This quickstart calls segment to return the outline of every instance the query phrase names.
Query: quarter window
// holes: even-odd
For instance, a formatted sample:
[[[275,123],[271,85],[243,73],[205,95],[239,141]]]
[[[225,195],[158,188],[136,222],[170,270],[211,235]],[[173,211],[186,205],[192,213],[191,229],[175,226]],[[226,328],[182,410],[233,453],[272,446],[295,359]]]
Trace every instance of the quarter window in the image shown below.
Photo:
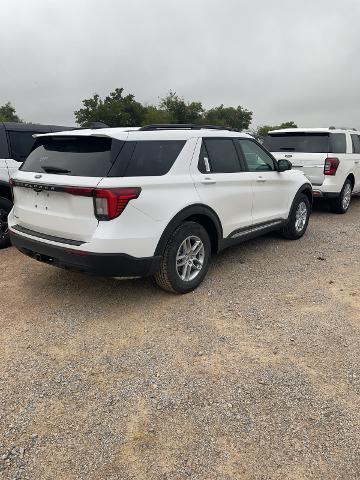
[[[330,152],[333,153],[346,153],[346,135],[343,133],[332,133],[330,136]]]
[[[242,151],[248,166],[249,171],[274,171],[275,167],[274,162],[271,156],[264,151],[258,144],[251,140],[243,139],[239,139],[238,141],[240,144]]]
[[[171,140],[157,141],[137,141],[129,163],[125,171],[124,176],[128,177],[143,176],[160,176],[166,174],[170,169],[179,155],[186,142],[184,141]]]
[[[32,135],[36,132],[28,131],[8,131],[8,136],[10,144],[11,156],[14,160],[18,161],[23,162],[29,154],[35,142],[35,140]],[[39,131],[35,133],[40,133]]]
[[[360,153],[360,140],[359,135],[353,134],[351,134],[352,144],[353,149],[353,153]]]
[[[211,172],[214,173],[231,173],[238,172],[241,170],[238,156],[232,139],[218,139],[214,138],[212,139],[204,139],[199,158],[199,170],[203,173]]]

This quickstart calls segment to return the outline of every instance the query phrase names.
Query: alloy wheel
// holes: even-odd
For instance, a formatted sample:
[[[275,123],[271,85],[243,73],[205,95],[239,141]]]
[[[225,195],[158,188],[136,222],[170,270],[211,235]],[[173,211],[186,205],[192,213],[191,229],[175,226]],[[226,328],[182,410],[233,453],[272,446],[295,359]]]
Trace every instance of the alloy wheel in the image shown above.
[[[202,240],[197,236],[192,235],[184,239],[177,252],[176,259],[176,270],[179,277],[185,282],[189,282],[195,279],[199,274],[204,264],[205,256],[205,249]]]
[[[295,215],[295,227],[296,231],[300,233],[304,228],[306,224],[308,213],[308,211],[306,203],[302,201],[303,202],[300,202],[297,208]]]

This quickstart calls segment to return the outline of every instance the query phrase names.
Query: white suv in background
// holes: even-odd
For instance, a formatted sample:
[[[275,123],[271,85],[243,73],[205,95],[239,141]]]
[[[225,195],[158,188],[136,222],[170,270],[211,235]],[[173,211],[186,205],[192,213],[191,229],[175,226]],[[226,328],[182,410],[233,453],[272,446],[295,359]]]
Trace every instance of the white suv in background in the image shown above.
[[[311,210],[312,194],[311,184],[301,172],[291,170],[291,164],[286,160],[277,161],[249,135],[223,129],[190,125],[154,125],[131,131],[114,128],[65,132],[38,136],[34,149],[12,180],[15,205],[8,219],[12,244],[25,254],[52,265],[114,277],[135,277],[153,275],[161,287],[172,292],[185,293],[197,287],[206,275],[211,255],[226,247],[273,230],[280,230],[288,239],[299,239],[306,230]]]
[[[294,168],[302,170],[313,185],[313,192],[314,196],[328,199],[334,213],[344,213],[349,209],[352,193],[360,193],[360,131],[345,129],[331,128],[300,128],[277,130],[270,131],[264,142],[264,146],[277,158],[286,158],[290,160]]]

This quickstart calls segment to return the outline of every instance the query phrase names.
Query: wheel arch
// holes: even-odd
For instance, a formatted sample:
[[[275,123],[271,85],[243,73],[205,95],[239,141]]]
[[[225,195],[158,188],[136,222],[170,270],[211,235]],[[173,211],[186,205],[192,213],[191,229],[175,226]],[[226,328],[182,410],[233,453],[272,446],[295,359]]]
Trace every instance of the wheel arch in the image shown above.
[[[349,179],[351,181],[352,185],[352,189],[354,189],[355,185],[355,177],[353,173],[352,173],[348,174],[348,175],[344,183]]]
[[[306,195],[309,201],[311,209],[312,209],[313,203],[313,192],[312,187],[310,183],[305,183],[300,187],[295,196],[293,202],[299,194],[303,194]]]
[[[219,218],[214,210],[202,204],[196,204],[184,208],[173,217],[164,230],[157,245],[155,252],[155,255],[161,255],[163,254],[169,239],[172,233],[178,226],[186,221],[194,221],[202,225],[208,233],[211,243],[212,252],[215,253],[219,251],[221,242],[223,235],[222,226]]]

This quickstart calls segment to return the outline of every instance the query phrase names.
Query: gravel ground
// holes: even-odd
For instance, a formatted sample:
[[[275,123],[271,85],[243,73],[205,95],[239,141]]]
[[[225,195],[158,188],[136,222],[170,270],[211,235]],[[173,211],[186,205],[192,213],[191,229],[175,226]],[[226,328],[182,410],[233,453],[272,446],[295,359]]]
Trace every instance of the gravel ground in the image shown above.
[[[56,269],[28,259],[12,248],[0,251],[1,273],[0,348],[0,477],[4,479],[122,480],[239,479],[243,480],[294,479],[360,479],[360,341],[360,198],[355,198],[347,215],[333,215],[323,206],[316,207],[308,232],[301,241],[293,242],[270,235],[228,250],[215,257],[206,280],[196,292],[183,296],[175,296],[158,290],[150,279],[122,281],[89,277]]]

